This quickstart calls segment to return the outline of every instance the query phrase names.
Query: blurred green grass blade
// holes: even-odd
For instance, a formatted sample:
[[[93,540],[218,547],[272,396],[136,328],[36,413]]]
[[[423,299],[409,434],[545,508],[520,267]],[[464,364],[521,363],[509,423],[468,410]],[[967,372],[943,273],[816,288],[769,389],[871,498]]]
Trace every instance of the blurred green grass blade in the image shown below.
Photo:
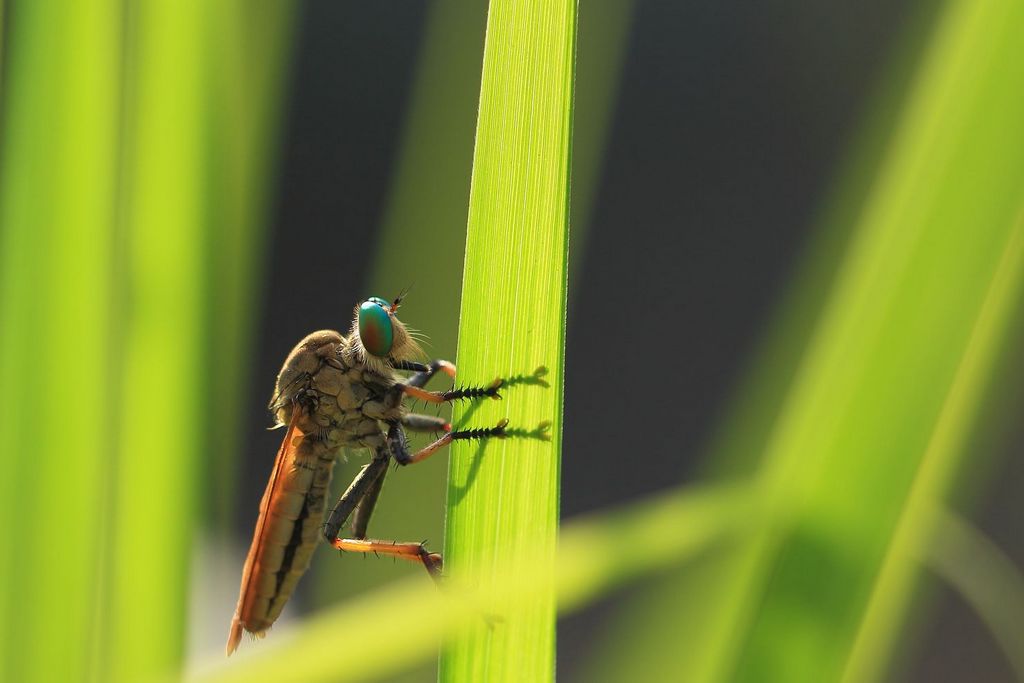
[[[800,376],[766,453],[765,483],[771,497],[797,497],[803,508],[793,520],[785,520],[742,561],[727,592],[737,599],[712,671],[744,679],[786,676],[790,680],[831,680],[842,674],[870,593],[930,442],[943,427],[942,405],[963,386],[956,375],[976,342],[983,345],[981,360],[968,359],[968,387],[983,387],[987,362],[1000,340],[1000,318],[991,323],[992,333],[977,332],[995,277],[1016,283],[1015,263],[1007,276],[996,270],[1016,244],[1014,226],[1020,204],[1024,150],[1004,144],[1024,114],[1024,103],[1012,87],[1024,76],[1019,34],[1024,20],[1018,3],[953,3],[940,25],[887,162],[863,215],[860,228]],[[946,459],[960,458],[962,443],[957,438],[944,445]],[[1012,287],[992,296],[1009,297],[1016,293]]]
[[[667,568],[679,565],[716,546],[721,546],[757,531],[761,525],[763,502],[752,484],[722,484],[713,486],[687,487],[658,496],[651,496],[619,509],[575,519],[564,526],[564,532],[559,539],[556,572],[559,612],[570,611],[604,595],[618,586]]]
[[[522,567],[504,566],[498,573],[501,592],[471,592],[464,583],[440,592],[424,580],[411,577],[309,617],[297,631],[281,633],[258,648],[243,648],[229,664],[221,656],[207,663],[190,679],[193,683],[274,682],[293,679],[308,683],[377,680],[399,672],[434,655],[439,639],[449,636],[493,610],[496,603],[509,597],[524,603],[543,597],[549,589],[541,579],[550,571],[543,564],[544,548],[529,548]],[[559,540],[554,578],[560,609],[572,610],[622,584],[693,559],[715,547],[732,543],[759,528],[762,505],[752,485],[726,485],[678,490],[607,512],[598,513],[566,524]],[[416,628],[404,631],[400,649],[379,634],[393,630],[395,614],[428,614]],[[623,538],[647,552],[623,552]],[[345,635],[345,648],[336,647],[340,633]]]
[[[210,67],[211,11],[206,3],[190,0],[183,2],[153,2],[134,7],[128,27],[126,109],[122,226],[124,267],[119,304],[123,318],[118,360],[121,364],[118,410],[111,436],[118,452],[111,497],[113,514],[109,572],[108,633],[103,681],[127,681],[177,668],[182,654],[189,558],[201,489],[199,447],[207,407],[202,354],[207,293],[205,211],[207,116],[205,95]]]
[[[1019,290],[1024,149],[1005,143],[1014,136],[1024,115],[1024,100],[1014,86],[1024,80],[1024,6],[1017,2],[952,3],[940,22],[885,168],[863,215],[860,230],[783,421],[769,446],[765,482],[774,496],[798,496],[805,509],[754,552],[749,570],[734,588],[746,595],[728,638],[738,661],[719,666],[721,672],[734,665],[737,678],[787,676],[792,680],[835,679],[847,665],[851,680],[871,680],[884,671],[894,624],[905,606],[909,583],[892,577],[908,567],[900,562],[906,547],[923,542],[917,511],[922,502],[946,495],[950,473],[965,452],[964,444]]]
[[[939,7],[934,3],[923,3],[898,31],[898,37],[859,115],[856,130],[816,218],[811,221],[816,227],[800,255],[793,273],[777,303],[754,353],[747,361],[728,414],[716,428],[703,463],[706,473],[714,478],[748,476],[756,471],[760,463],[760,451],[783,407],[777,398],[788,391],[810,340],[817,321],[821,317],[844,254],[853,237],[861,208],[883,165],[905,101]]]
[[[939,529],[934,507],[949,491],[959,458],[965,453],[964,446],[1005,330],[1019,296],[1024,275],[1024,202],[1020,208],[1021,214],[1006,246],[972,330],[971,335],[902,509],[861,622],[846,669],[845,679],[851,681],[877,679],[887,662],[919,568],[918,561],[925,553],[923,549],[935,543]]]
[[[473,154],[473,132],[479,98],[480,62],[486,18],[486,1],[442,0],[432,4],[426,23],[424,41],[416,62],[416,75],[391,188],[372,265],[369,292],[397,293],[406,286],[413,287],[403,305],[404,316],[429,337],[425,350],[430,357],[454,358],[456,348],[462,264],[465,246],[465,228]],[[438,490],[443,490],[442,478],[437,480]],[[374,515],[386,515],[388,511],[381,509]],[[436,474],[444,478],[443,465]]]
[[[478,445],[458,442],[451,455],[445,566],[454,581],[469,580],[486,592],[497,572],[516,566],[530,552],[541,569],[537,600],[504,604],[501,625],[491,630],[484,622],[473,625],[443,649],[439,675],[444,681],[501,680],[547,680],[553,676],[555,602],[550,575],[557,535],[566,287],[570,152],[576,17],[574,0],[542,3],[525,0],[492,0],[489,8],[472,179],[458,351],[459,380],[463,384],[486,383],[498,375],[506,377],[528,373],[541,364],[548,367],[550,387],[507,386],[504,401],[455,408],[454,423],[463,426],[471,413],[473,425],[488,425],[507,417],[514,427],[530,429],[545,421],[551,422],[551,442],[517,438]]]
[[[929,512],[934,529],[932,542],[922,550],[923,556],[917,559],[953,587],[975,611],[986,625],[1020,678],[1024,680],[1024,575],[1011,559],[990,539],[968,522],[947,509],[934,508]]]
[[[927,4],[918,7],[900,32],[879,81],[863,108],[861,121],[815,224],[816,228],[753,356],[748,360],[727,417],[718,427],[710,443],[704,465],[707,475],[718,479],[750,476],[760,465],[763,446],[786,404],[778,399],[790,390],[817,322],[826,310],[832,283],[856,229],[859,211],[883,167],[901,110],[907,98],[939,7]],[[650,580],[618,611],[595,649],[598,653],[585,667],[581,680],[620,680],[631,675],[640,664],[695,679],[709,659],[708,652],[727,610],[721,610],[723,573],[734,570],[738,549],[706,560],[701,567]],[[680,641],[696,656],[676,657]]]
[[[869,595],[896,524],[999,263],[1006,253],[1021,197],[1023,150],[1005,141],[1015,139],[1023,103],[1014,84],[1021,81],[1020,7],[1009,3],[955,3],[948,8],[934,36],[880,170],[821,318],[772,430],[764,460],[766,493],[781,504],[775,530],[761,541],[722,560],[713,571],[672,592],[686,600],[649,601],[648,612],[621,641],[619,674],[643,663],[680,680],[833,680],[841,675]],[[685,651],[665,649],[665,633]],[[953,459],[962,457],[962,444],[949,444]],[[792,500],[801,504],[794,517],[786,517]],[[990,339],[994,354],[1002,332]],[[984,379],[984,364],[979,364],[977,381]],[[700,631],[685,630],[698,622]]]
[[[211,42],[211,72],[206,79],[204,96],[208,101],[208,177],[205,218],[209,227],[208,272],[209,305],[207,309],[204,370],[208,382],[210,412],[206,439],[211,475],[205,480],[203,493],[210,505],[208,524],[224,531],[230,526],[236,499],[237,463],[241,432],[241,398],[250,394],[247,385],[249,359],[254,345],[255,303],[261,299],[268,210],[272,199],[271,177],[286,67],[289,63],[295,8],[285,0],[274,0],[255,4],[239,0],[222,0],[210,5],[212,30],[217,39]]]
[[[614,118],[633,20],[635,0],[589,0],[578,20],[576,79],[574,91],[575,108],[587,114],[574,120],[573,139],[571,215],[573,226],[570,236],[570,252],[574,255],[569,269],[570,300],[580,267],[587,262],[586,248],[603,169],[605,154]]]
[[[392,185],[371,270],[371,291],[397,291],[410,284],[414,287],[402,307],[411,321],[432,317],[435,326],[426,330],[434,347],[454,357],[459,306],[459,288],[465,241],[465,224],[473,155],[473,132],[479,98],[480,66],[487,6],[485,1],[443,0],[432,4],[426,24],[424,41],[416,62],[416,74]],[[423,240],[424,228],[429,239]]]
[[[930,5],[919,7],[900,33],[880,80],[864,105],[853,141],[814,223],[818,226],[799,258],[795,269],[752,356],[747,360],[728,412],[712,435],[703,464],[705,476],[717,480],[745,479],[758,470],[762,447],[784,406],[778,399],[790,388],[815,325],[822,314],[832,283],[856,227],[858,212],[883,163],[900,109],[910,86],[937,8]],[[738,548],[707,557],[697,566],[649,579],[615,610],[594,649],[595,655],[580,668],[578,681],[619,681],[633,676],[640,665],[692,678],[719,619],[725,616],[718,593],[723,573],[732,570]],[[680,642],[687,643],[685,651],[699,653],[696,659],[678,656]]]
[[[0,679],[25,682],[84,679],[93,664],[93,629],[102,546],[97,547],[109,450],[112,293],[110,250],[117,181],[117,147],[121,2],[20,2],[16,23],[7,27],[9,43],[5,45],[0,171],[0,388],[0,440],[3,444],[4,474],[0,479],[0,523],[5,531],[5,551],[0,554]]]
[[[4,0],[0,0],[0,104],[4,94],[4,74],[5,50],[6,46],[5,42],[6,30],[6,4]]]
[[[902,28],[879,80],[862,109],[861,118],[843,163],[814,223],[818,226],[798,260],[798,264],[753,355],[747,361],[726,417],[715,429],[704,462],[705,475],[716,480],[746,478],[758,469],[762,446],[784,406],[778,399],[790,388],[815,325],[825,306],[830,288],[856,226],[858,211],[882,167],[897,120],[939,6],[920,5]],[[593,649],[596,654],[580,669],[578,681],[617,681],[632,677],[640,665],[694,679],[720,621],[727,616],[720,592],[723,572],[731,571],[741,549],[730,549],[704,559],[699,565],[647,580],[616,610]],[[686,643],[684,656],[679,656],[680,643]]]

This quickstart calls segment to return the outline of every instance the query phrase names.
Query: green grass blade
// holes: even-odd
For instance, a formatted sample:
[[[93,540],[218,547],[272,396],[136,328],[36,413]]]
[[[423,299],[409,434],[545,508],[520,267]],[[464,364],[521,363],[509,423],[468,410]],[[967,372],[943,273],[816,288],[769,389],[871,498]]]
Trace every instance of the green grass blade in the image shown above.
[[[210,127],[211,64],[212,12],[197,2],[128,4],[115,0],[93,2],[19,2],[4,55],[2,158],[0,162],[0,417],[0,440],[14,457],[0,481],[0,522],[14,551],[0,555],[0,611],[11,616],[0,624],[0,679],[23,681],[119,681],[177,669],[182,651],[191,536],[204,483],[198,455],[209,393],[204,377],[209,274],[207,169],[235,162],[257,176],[262,166],[248,155],[266,132],[246,128],[223,147]],[[231,206],[217,217],[243,222],[251,198],[227,189],[219,198]],[[233,21],[251,26],[252,10],[238,2]],[[278,53],[264,39],[255,47],[261,58],[273,61]],[[229,39],[217,44],[225,51],[237,46]],[[231,306],[243,297],[227,291]]]
[[[4,74],[5,44],[6,6],[5,0],[0,0],[0,101],[2,101],[2,97],[4,85],[3,74]]]
[[[275,193],[272,180],[285,79],[291,48],[295,8],[292,3],[276,0],[255,5],[244,0],[224,0],[210,4],[209,32],[217,38],[211,44],[208,69],[202,81],[204,166],[203,216],[205,247],[205,308],[201,328],[201,367],[206,418],[201,425],[202,475],[196,481],[201,534],[194,543],[185,666],[201,652],[223,652],[224,614],[230,614],[245,549],[229,541],[239,484],[238,463],[241,452],[243,402],[265,387],[251,384],[251,356],[256,345],[255,322],[264,290],[266,227]]]
[[[109,442],[112,296],[111,251],[116,192],[121,2],[20,2],[15,23],[7,26],[4,71],[0,171],[0,435],[5,470],[0,479],[0,523],[5,535],[0,563],[0,680],[25,682],[86,679],[92,666],[97,595],[94,589],[101,569],[100,538]]]
[[[972,363],[971,383],[953,385],[1000,265],[1013,249],[1012,237],[1021,199],[1024,153],[1016,143],[1024,102],[1013,84],[1021,81],[1024,59],[1017,36],[1023,27],[1020,3],[954,3],[947,8],[914,80],[908,102],[860,216],[855,234],[789,393],[772,428],[764,458],[766,492],[781,504],[774,533],[719,564],[711,576],[682,577],[677,599],[650,600],[632,633],[621,631],[621,665],[608,674],[612,680],[642,663],[679,680],[834,680],[841,676],[878,574],[948,395],[962,386],[984,385],[989,362]],[[985,339],[988,358],[1003,341],[1002,322]],[[963,459],[963,444],[952,440],[945,447],[952,461]],[[884,669],[885,647],[872,648],[873,671]],[[885,597],[902,609],[903,597],[888,591]],[[932,496],[944,493],[942,485],[932,487]]]
[[[458,352],[459,379],[462,384],[486,383],[495,377],[529,373],[542,364],[548,367],[550,388],[523,385],[505,388],[505,400],[455,410],[455,424],[489,425],[507,417],[514,427],[532,429],[545,420],[551,423],[551,442],[518,438],[479,445],[458,443],[451,456],[445,554],[452,581],[487,587],[497,572],[516,566],[517,559],[531,553],[542,570],[552,568],[557,531],[567,262],[568,198],[576,13],[575,1],[492,0],[489,10],[472,181]],[[507,680],[545,681],[553,676],[555,603],[552,578],[542,571],[537,600],[507,604],[499,611],[503,622],[492,630],[481,620],[444,649],[441,661],[442,681]]]
[[[543,548],[526,551],[524,567],[504,567],[498,574],[501,592],[439,592],[425,581],[409,578],[326,610],[303,622],[301,628],[266,643],[267,647],[243,649],[230,664],[222,656],[201,665],[192,683],[275,683],[282,680],[300,680],[307,683],[378,680],[401,671],[434,655],[438,640],[474,623],[508,598],[530,603],[550,590],[541,579],[549,570],[537,561],[546,554]],[[622,584],[696,558],[710,549],[740,539],[757,529],[762,520],[762,506],[752,485],[724,485],[712,487],[678,490],[615,510],[594,514],[566,525],[559,540],[554,579],[560,609],[573,610]],[[432,615],[416,628],[404,631],[401,649],[379,634],[393,628],[395,613]],[[622,553],[624,537],[648,552]],[[345,648],[336,647],[339,633],[345,634]]]
[[[144,3],[131,12],[127,33],[122,201],[119,249],[123,259],[117,299],[121,318],[117,351],[120,370],[115,376],[120,394],[110,436],[118,455],[112,464],[109,503],[112,516],[110,532],[106,643],[102,681],[132,680],[178,668],[183,654],[189,562],[201,491],[200,445],[208,398],[202,373],[207,273],[205,214],[207,115],[205,93],[210,66],[211,15],[206,3],[191,1]]]
[[[229,528],[236,502],[237,460],[240,447],[242,398],[251,394],[246,384],[250,356],[254,343],[255,313],[261,297],[267,220],[273,195],[271,184],[277,124],[281,114],[284,77],[289,58],[295,9],[292,3],[276,0],[255,5],[244,0],[223,0],[211,4],[211,30],[216,37],[211,46],[211,72],[206,79],[204,97],[208,104],[206,219],[209,227],[208,270],[210,303],[204,323],[206,356],[203,369],[208,381],[210,413],[205,449],[212,455],[203,493],[209,504],[207,523],[223,533]]]
[[[1014,225],[1021,207],[1024,150],[1005,141],[1015,138],[1024,103],[1014,85],[1024,77],[1024,53],[1017,38],[1024,27],[1024,8],[1017,2],[951,3],[929,51],[834,288],[767,447],[764,463],[766,493],[774,500],[801,503],[793,518],[778,518],[775,531],[725,566],[703,592],[715,599],[690,605],[698,621],[720,621],[693,650],[679,648],[672,664],[694,681],[732,677],[744,680],[837,680],[845,668],[876,578],[895,539],[894,535],[931,441],[944,417],[942,405],[965,387],[985,386],[987,357],[1001,341],[1001,322],[991,323],[991,333],[979,332],[991,304],[1005,317],[1016,286],[992,295],[992,282],[1012,279],[1001,266],[1017,246]],[[885,667],[885,648],[875,646],[865,658],[873,672]],[[963,443],[950,438],[940,460],[962,458]],[[674,620],[657,618],[652,623],[672,634]],[[934,497],[945,493],[939,476],[928,492]],[[970,370],[968,380],[953,380],[966,361]],[[977,362],[968,357],[979,342],[985,350]],[[974,415],[958,416],[969,424]]]
[[[579,19],[574,107],[588,115],[576,119],[573,126],[572,193],[571,202],[572,230],[570,236],[570,251],[573,255],[569,273],[570,293],[574,290],[580,266],[586,262],[586,248],[603,169],[605,154],[614,117],[633,23],[635,0],[590,0]]]
[[[746,476],[756,472],[760,462],[760,450],[782,408],[778,400],[789,388],[811,338],[815,324],[825,310],[830,287],[857,226],[858,214],[882,167],[917,65],[925,48],[928,31],[939,8],[928,4],[918,8],[899,32],[900,38],[885,61],[885,68],[862,109],[860,119],[850,145],[813,223],[816,227],[804,247],[796,268],[775,306],[775,311],[746,367],[727,416],[717,427],[702,464],[708,475],[716,478]],[[629,630],[635,624],[623,624]]]
[[[1023,149],[1005,142],[1014,138],[1024,111],[1024,101],[1013,86],[1024,78],[1024,51],[1018,38],[1024,27],[1024,7],[1015,2],[953,3],[939,24],[887,164],[863,216],[860,230],[803,371],[803,379],[769,449],[765,483],[778,495],[796,495],[804,504],[796,520],[780,525],[779,535],[756,551],[737,588],[745,595],[726,651],[735,653],[736,662],[720,662],[719,672],[735,666],[738,677],[770,678],[783,672],[793,680],[834,679],[846,668],[851,680],[871,680],[885,669],[890,644],[910,590],[904,551],[926,541],[927,528],[917,522],[922,500],[934,501],[947,493],[950,473],[965,454],[964,444],[1020,288]]]
[[[991,374],[996,355],[1024,279],[1024,212],[1006,246],[979,312],[966,347],[905,501],[860,624],[846,670],[845,680],[853,681],[876,679],[887,661],[917,576],[919,559],[926,554],[924,549],[936,542],[939,528],[934,506],[949,493],[953,475],[965,450],[964,445],[981,401],[984,384]]]

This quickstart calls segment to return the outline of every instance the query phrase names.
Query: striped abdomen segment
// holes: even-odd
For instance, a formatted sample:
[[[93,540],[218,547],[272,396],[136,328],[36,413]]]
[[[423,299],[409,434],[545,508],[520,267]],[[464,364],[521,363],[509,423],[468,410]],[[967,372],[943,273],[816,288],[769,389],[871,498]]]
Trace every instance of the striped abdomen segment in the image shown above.
[[[260,636],[277,619],[300,578],[308,568],[312,554],[320,540],[326,497],[334,462],[334,449],[325,443],[306,438],[293,422],[289,427],[260,507],[260,514],[244,570],[238,606],[232,624],[227,647],[229,655],[237,646],[243,629]]]

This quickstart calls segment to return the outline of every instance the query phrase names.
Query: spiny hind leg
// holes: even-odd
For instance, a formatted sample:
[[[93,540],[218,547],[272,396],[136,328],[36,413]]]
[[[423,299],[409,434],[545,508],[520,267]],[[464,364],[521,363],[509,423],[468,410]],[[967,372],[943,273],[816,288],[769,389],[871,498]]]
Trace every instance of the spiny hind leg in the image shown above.
[[[420,562],[432,578],[438,581],[441,577],[442,559],[441,554],[429,552],[426,548],[425,542],[402,542],[368,539],[335,539],[331,545],[342,552],[371,553],[377,555],[389,556],[410,561]]]
[[[346,552],[371,553],[420,562],[431,576],[436,580],[440,578],[442,566],[441,554],[428,552],[424,543],[400,542],[369,539],[365,538],[367,526],[381,489],[389,460],[383,451],[378,451],[374,459],[361,470],[332,511],[324,530],[327,541],[336,549]],[[391,456],[399,463],[404,465],[419,462],[454,440],[467,439],[479,439],[504,436],[507,420],[502,420],[496,427],[471,430],[449,431],[442,437],[414,454],[409,452],[408,443],[401,425],[397,423],[391,425],[387,438],[387,447]],[[341,527],[354,512],[353,533],[356,538],[348,539],[338,538],[337,534]]]
[[[323,534],[327,542],[331,544],[335,542],[342,527],[357,508],[375,488],[386,472],[390,459],[386,450],[380,449],[369,463],[363,467],[346,490],[341,496],[329,515],[323,527]],[[363,512],[357,517],[357,523],[362,525],[364,532],[375,502],[375,496],[379,494],[379,487],[370,505],[364,507]]]
[[[364,466],[332,510],[324,527],[324,536],[329,544],[341,551],[387,555],[413,561],[419,561],[433,578],[439,579],[442,565],[441,556],[426,550],[425,543],[403,543],[365,539],[366,529],[380,492],[390,459],[385,450],[379,450],[372,461]],[[338,532],[353,513],[353,533],[357,538],[350,539],[338,538]]]
[[[418,414],[406,414],[401,417],[401,427],[397,424],[390,426],[386,441],[391,455],[398,461],[408,454],[408,443],[402,425],[412,430],[435,433],[452,431],[450,424],[441,417]],[[368,486],[353,511],[352,532],[355,539],[366,539],[368,523],[379,497],[387,472],[385,468]]]
[[[366,539],[368,524],[374,510],[381,491],[388,469],[384,469],[377,478],[372,482],[360,501],[358,503],[352,515],[352,533],[355,539]]]

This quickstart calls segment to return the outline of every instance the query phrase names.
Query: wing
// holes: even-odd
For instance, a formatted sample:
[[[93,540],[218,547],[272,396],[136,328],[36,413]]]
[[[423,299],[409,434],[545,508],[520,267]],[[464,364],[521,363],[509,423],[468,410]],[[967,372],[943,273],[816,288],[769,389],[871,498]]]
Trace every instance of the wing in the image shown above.
[[[243,630],[261,636],[278,616],[299,578],[308,566],[310,556],[318,540],[318,530],[322,517],[323,504],[331,470],[323,471],[302,447],[304,436],[297,423],[302,411],[294,408],[259,508],[259,516],[243,571],[238,605],[231,623],[226,650],[229,656],[239,646]]]

